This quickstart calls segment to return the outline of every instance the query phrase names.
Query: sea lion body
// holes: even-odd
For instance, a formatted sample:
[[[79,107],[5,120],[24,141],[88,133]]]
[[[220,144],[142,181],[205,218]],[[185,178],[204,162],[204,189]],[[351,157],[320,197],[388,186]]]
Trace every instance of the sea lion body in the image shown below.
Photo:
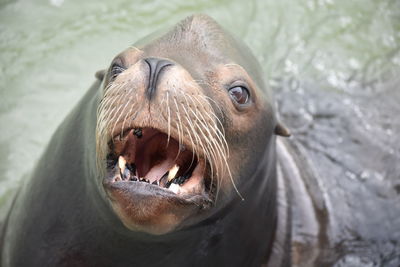
[[[94,84],[57,130],[32,176],[19,191],[6,222],[1,251],[1,266],[258,266],[274,259],[279,254],[278,264],[291,262],[286,252],[276,251],[275,232],[283,233],[279,246],[283,248],[287,244],[286,231],[277,225],[278,203],[275,133],[287,134],[276,120],[271,93],[263,82],[261,68],[248,50],[226,33],[211,19],[203,15],[196,15],[186,19],[162,37],[128,49],[116,57],[105,76]],[[186,166],[191,173],[182,184],[176,184],[174,194],[163,184],[156,171],[174,159],[181,166]],[[180,149],[175,159],[167,153]],[[131,144],[136,150],[145,145],[143,152],[132,152]],[[171,184],[180,177],[169,177],[167,183]],[[165,94],[173,96],[166,106]],[[149,134],[158,138],[159,143],[149,139]],[[229,158],[225,154],[225,142],[229,149]],[[159,145],[167,140],[167,149]],[[153,150],[162,151],[156,158]],[[144,153],[143,159],[138,158],[138,153]],[[133,106],[124,111],[123,106]]]

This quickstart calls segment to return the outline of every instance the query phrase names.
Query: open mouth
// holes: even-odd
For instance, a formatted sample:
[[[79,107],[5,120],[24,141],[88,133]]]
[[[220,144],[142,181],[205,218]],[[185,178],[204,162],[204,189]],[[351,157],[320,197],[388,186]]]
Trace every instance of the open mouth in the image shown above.
[[[108,174],[106,179],[108,184],[127,183],[132,187],[136,185],[143,187],[143,183],[151,187],[150,191],[168,194],[173,193],[179,198],[188,199],[192,197],[201,195],[208,199],[212,186],[211,180],[208,176],[208,167],[205,159],[197,156],[192,150],[168,135],[156,129],[150,128],[132,128],[125,131],[124,135],[118,134],[109,142],[110,152],[107,157],[107,170]]]

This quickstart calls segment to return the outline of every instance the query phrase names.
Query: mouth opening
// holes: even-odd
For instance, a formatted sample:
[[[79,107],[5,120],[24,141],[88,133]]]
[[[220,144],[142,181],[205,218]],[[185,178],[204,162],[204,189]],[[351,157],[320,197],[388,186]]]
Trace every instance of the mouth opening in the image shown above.
[[[198,156],[189,148],[185,147],[182,143],[162,132],[156,129],[150,128],[131,128],[123,136],[120,133],[109,142],[110,152],[107,157],[108,182],[115,183],[146,183],[150,186],[173,193],[184,198],[195,195],[209,195],[212,188],[211,183],[211,179],[207,176],[208,165],[205,159]]]

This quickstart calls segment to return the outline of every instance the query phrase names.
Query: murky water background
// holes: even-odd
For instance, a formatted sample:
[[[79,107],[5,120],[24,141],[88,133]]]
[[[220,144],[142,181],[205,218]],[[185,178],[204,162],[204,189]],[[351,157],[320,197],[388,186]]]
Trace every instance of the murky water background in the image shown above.
[[[332,206],[345,195],[347,187],[368,188],[355,197],[365,206],[366,197],[372,207],[369,211],[349,199],[341,209],[344,221],[359,223],[366,218],[353,219],[354,210],[368,212],[376,221],[365,227],[364,233],[375,227],[383,227],[384,235],[370,236],[385,239],[390,231],[400,230],[394,223],[399,222],[400,207],[400,149],[398,133],[400,129],[399,108],[400,94],[400,2],[396,0],[361,0],[241,1],[237,0],[191,1],[176,0],[172,1],[90,1],[44,0],[22,1],[0,0],[0,151],[2,158],[0,162],[0,219],[4,216],[8,201],[24,177],[29,174],[57,126],[94,81],[94,72],[106,67],[114,55],[138,39],[156,30],[175,23],[187,15],[199,12],[209,14],[225,27],[244,40],[251,47],[263,66],[267,79],[276,92],[282,118],[294,132],[293,143],[306,149],[309,158],[321,162],[316,173],[331,170],[329,178],[342,177],[346,180],[326,179],[322,188],[335,188],[339,193],[333,196],[326,193],[329,209],[334,212]],[[347,256],[337,262],[337,266],[377,266],[393,259],[394,265],[400,254],[398,247],[400,237],[397,231],[388,250],[388,255],[377,255],[378,261],[369,261],[362,257]],[[329,241],[330,246],[348,240],[349,234],[345,233],[345,238]],[[391,215],[374,212],[378,209],[392,210]],[[334,227],[331,233],[341,236],[343,231]]]

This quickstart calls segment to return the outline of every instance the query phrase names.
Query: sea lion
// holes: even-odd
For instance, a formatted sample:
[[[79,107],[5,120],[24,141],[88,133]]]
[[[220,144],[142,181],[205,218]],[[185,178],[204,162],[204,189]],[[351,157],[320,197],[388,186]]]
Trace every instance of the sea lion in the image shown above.
[[[4,233],[1,266],[258,266],[269,261],[280,264],[288,261],[281,250],[277,261],[275,248],[285,245],[285,231],[277,222],[278,206],[278,183],[275,146],[276,134],[288,136],[288,131],[277,121],[271,92],[264,82],[262,69],[247,47],[224,30],[212,19],[204,15],[195,15],[185,19],[166,33],[140,42],[122,52],[113,59],[107,71],[95,74],[98,79],[57,130],[31,177],[20,190],[8,218]]]

